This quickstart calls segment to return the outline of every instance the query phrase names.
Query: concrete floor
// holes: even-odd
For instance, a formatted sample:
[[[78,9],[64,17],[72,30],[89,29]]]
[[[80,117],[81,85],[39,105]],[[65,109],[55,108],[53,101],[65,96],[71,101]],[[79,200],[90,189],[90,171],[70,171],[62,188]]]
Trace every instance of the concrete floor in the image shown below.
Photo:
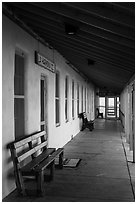
[[[53,181],[49,182],[45,182],[45,191],[43,197],[36,197],[35,191],[32,196],[22,197],[18,197],[16,190],[12,193],[5,199],[2,201],[19,202],[74,202],[72,201],[79,202],[134,202],[134,193],[133,189],[134,181],[134,165],[128,165],[127,158],[126,158],[122,139],[121,138],[121,126],[119,121],[111,120],[98,119],[95,123],[95,129],[91,132],[87,129],[80,133],[72,140],[64,146],[65,152],[65,158],[80,158],[81,160],[77,168],[72,168],[64,167],[63,170],[56,169],[55,173],[55,177]],[[34,184],[34,180],[32,185],[28,188],[33,192],[36,186]],[[131,170],[133,176],[131,180],[131,174],[129,171],[129,166],[133,166]],[[29,186],[30,182],[26,185]]]

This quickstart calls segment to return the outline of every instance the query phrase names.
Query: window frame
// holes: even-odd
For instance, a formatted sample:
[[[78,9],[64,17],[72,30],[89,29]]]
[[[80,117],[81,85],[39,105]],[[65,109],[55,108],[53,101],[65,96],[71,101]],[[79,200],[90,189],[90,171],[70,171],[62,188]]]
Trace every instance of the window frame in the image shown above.
[[[75,90],[75,84],[73,78],[72,81],[72,118],[74,121],[75,115],[75,92],[74,94]]]
[[[79,115],[79,83],[77,83],[77,115]]]
[[[83,112],[83,92],[84,88],[83,90],[83,84],[81,87],[81,112]]]
[[[69,112],[68,110],[69,106],[69,79],[68,75],[66,75],[65,80],[65,122],[68,122],[69,120],[69,114],[68,116]]]
[[[56,71],[55,76],[55,121],[56,127],[60,126],[60,72],[58,71]],[[57,118],[57,114],[58,116],[58,121]],[[57,108],[58,106],[58,110]],[[57,102],[59,103],[56,103]]]
[[[85,112],[87,112],[87,88],[85,86]]]
[[[20,137],[24,136],[25,132],[25,86],[25,57],[23,52],[21,51],[16,50],[15,52],[14,59],[15,60],[14,63],[14,131],[15,139],[19,139]],[[21,63],[21,69],[19,68],[20,66],[18,63],[17,57],[23,58],[20,60],[23,60],[23,66]],[[20,131],[19,133],[17,128],[16,130],[16,124],[18,128],[19,126],[18,124],[22,123],[21,124],[21,129],[22,131],[20,136]],[[23,103],[23,107],[19,108],[19,102],[21,106],[22,102]],[[23,69],[23,74],[19,74],[22,72],[22,67]],[[18,117],[18,114],[22,114],[20,115],[22,116]],[[21,119],[19,120],[17,119],[20,118]],[[20,113],[19,112],[20,110]]]

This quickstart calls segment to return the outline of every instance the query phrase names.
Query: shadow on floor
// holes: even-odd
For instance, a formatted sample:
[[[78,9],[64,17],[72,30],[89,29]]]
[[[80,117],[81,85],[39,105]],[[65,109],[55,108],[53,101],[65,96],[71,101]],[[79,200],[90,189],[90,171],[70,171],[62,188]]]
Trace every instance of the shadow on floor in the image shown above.
[[[134,193],[132,188],[126,159],[122,143],[121,134],[121,126],[119,121],[99,119],[95,121],[95,128],[92,132],[86,129],[78,134],[74,139],[69,142],[64,146],[65,154],[65,158],[79,158],[82,160],[76,168],[64,167],[62,170],[56,169],[55,174],[54,180],[50,182],[45,182],[44,195],[43,197],[37,197],[35,192],[36,186],[34,181],[29,183],[31,192],[34,195],[23,197],[17,196],[17,192],[15,191],[8,196],[2,201],[7,202],[62,202],[134,202]]]

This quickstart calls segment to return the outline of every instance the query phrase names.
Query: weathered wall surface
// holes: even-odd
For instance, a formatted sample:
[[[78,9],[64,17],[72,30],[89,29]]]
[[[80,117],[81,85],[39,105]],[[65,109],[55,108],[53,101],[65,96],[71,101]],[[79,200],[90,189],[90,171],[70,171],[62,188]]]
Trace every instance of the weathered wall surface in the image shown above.
[[[122,92],[120,96],[120,110],[121,108],[120,116],[124,129],[126,140],[129,145],[130,150],[133,150],[134,141],[135,131],[135,80],[133,76],[127,85]]]
[[[94,87],[92,84],[88,84],[84,79],[67,64],[66,61],[57,51],[44,46],[36,40],[21,28],[6,17],[4,15],[2,20],[3,26],[2,32],[3,37],[2,52],[3,57],[2,66],[2,112],[3,110],[2,119],[2,165],[3,170],[2,174],[3,182],[3,198],[9,194],[15,188],[15,184],[13,174],[13,168],[12,163],[10,157],[10,153],[6,145],[15,139],[14,134],[14,65],[15,53],[17,49],[24,54],[25,58],[25,135],[32,134],[32,133],[40,130],[40,83],[41,75],[46,76],[47,82],[47,103],[48,135],[48,143],[49,147],[61,147],[67,143],[71,139],[72,135],[74,136],[80,131],[79,126],[79,121],[77,113],[77,106],[76,102],[77,94],[77,83],[79,83],[80,89],[80,109],[81,107],[81,86],[86,87],[88,91],[87,113],[89,119],[94,119]],[[34,59],[34,51],[38,51],[44,56],[51,61],[55,63],[57,69],[60,73],[60,126],[56,128],[55,119],[55,74],[35,64]],[[65,93],[64,89],[66,74],[69,78],[69,119],[67,123],[65,121]],[[72,116],[72,100],[71,95],[72,89],[72,79],[74,80],[75,86],[75,116],[73,120]],[[78,111],[81,112],[81,109]]]

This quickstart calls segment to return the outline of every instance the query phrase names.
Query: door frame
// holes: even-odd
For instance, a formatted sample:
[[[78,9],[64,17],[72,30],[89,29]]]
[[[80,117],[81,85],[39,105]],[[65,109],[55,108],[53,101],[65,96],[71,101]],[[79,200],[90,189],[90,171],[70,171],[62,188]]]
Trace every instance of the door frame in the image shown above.
[[[48,109],[47,104],[48,106],[47,99],[48,95],[47,94],[47,76],[42,74],[41,73],[40,82],[40,130],[42,131],[46,131],[46,134],[44,139],[47,140],[48,143]],[[42,88],[41,84],[42,80],[44,83],[44,88],[43,86],[44,90],[43,97],[44,102],[43,109],[44,120],[41,120],[42,107],[41,100],[42,99],[41,94]],[[41,127],[44,126],[44,128]]]
[[[107,96],[105,97],[106,101],[106,106],[105,113],[106,119],[111,119],[109,118],[113,119],[117,118],[117,96]],[[108,114],[109,110],[108,112],[109,107],[108,102],[109,104],[109,98],[114,98],[114,108],[111,109],[115,111],[113,112],[114,114],[110,114],[110,117]],[[114,115],[114,117],[112,116]]]

